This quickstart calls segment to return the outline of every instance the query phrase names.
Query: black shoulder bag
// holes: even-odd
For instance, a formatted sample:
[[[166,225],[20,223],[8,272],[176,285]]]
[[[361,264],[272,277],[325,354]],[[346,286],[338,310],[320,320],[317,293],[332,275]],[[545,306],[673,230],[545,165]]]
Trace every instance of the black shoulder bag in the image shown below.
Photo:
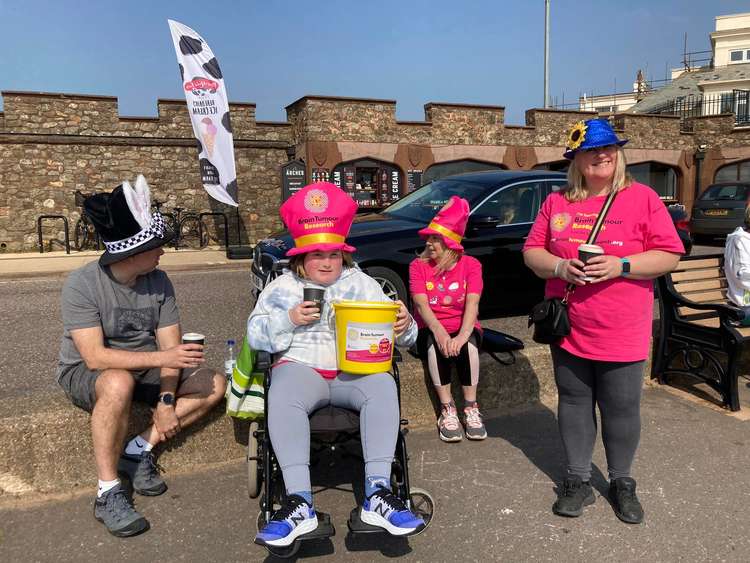
[[[528,327],[534,326],[532,339],[539,344],[555,344],[562,338],[570,334],[570,324],[567,307],[569,298],[576,286],[571,283],[567,283],[564,298],[548,298],[535,305],[530,312],[528,319]],[[608,196],[591,231],[586,244],[594,244],[597,237],[617,192],[613,191]]]

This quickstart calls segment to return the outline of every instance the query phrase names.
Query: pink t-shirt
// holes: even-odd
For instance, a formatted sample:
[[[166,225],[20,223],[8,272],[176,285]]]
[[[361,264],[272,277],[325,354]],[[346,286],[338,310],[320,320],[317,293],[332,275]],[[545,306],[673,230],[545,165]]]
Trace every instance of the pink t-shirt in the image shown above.
[[[481,295],[483,287],[481,263],[474,257],[462,255],[454,267],[450,270],[439,275],[434,275],[435,261],[429,261],[425,262],[418,258],[410,264],[410,291],[412,295],[419,294],[427,295],[429,305],[432,311],[448,333],[460,331],[467,293]],[[422,328],[427,325],[416,310],[414,315],[418,328]],[[478,320],[474,327],[481,329]]]
[[[571,334],[561,340],[561,347],[574,355],[595,360],[627,362],[643,360],[648,357],[653,313],[653,281],[622,278],[576,287],[570,298],[569,307]],[[651,250],[661,250],[682,255],[684,249],[667,209],[654,190],[644,184],[634,183],[617,194],[595,243],[604,249],[604,254],[625,257]],[[569,203],[560,192],[552,194],[544,201],[523,249],[544,248],[554,255],[564,258],[577,258],[577,247],[585,242],[606,199],[605,195],[592,197],[580,202]],[[567,283],[557,277],[546,281],[546,297],[562,297]]]

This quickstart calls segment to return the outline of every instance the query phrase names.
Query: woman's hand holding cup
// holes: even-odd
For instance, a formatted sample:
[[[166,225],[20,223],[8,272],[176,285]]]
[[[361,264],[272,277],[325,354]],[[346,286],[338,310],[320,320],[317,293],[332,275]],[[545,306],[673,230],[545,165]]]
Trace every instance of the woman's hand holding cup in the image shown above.
[[[575,259],[564,259],[559,262],[555,269],[556,276],[565,281],[582,287],[586,282],[584,279],[586,275],[584,272],[584,264],[581,260]]]
[[[591,283],[599,283],[603,281],[620,277],[622,274],[622,262],[619,257],[608,255],[602,255],[589,259],[584,267],[584,271],[587,277],[591,278]]]

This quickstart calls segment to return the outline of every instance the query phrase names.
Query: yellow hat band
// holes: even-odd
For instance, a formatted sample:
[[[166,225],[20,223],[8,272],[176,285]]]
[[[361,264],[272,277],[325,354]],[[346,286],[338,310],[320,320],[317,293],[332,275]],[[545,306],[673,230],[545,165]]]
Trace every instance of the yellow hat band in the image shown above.
[[[433,230],[450,239],[460,244],[462,239],[462,236],[455,232],[435,222],[431,222],[428,226],[429,229]]]
[[[344,236],[332,233],[317,233],[302,236],[294,239],[295,245],[298,248],[308,246],[313,244],[328,243],[345,243],[345,238]]]

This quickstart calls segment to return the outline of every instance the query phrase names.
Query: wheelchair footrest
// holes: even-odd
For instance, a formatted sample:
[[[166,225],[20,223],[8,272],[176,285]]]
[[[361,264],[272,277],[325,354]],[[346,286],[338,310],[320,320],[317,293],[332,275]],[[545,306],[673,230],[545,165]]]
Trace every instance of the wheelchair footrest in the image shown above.
[[[331,521],[330,515],[326,513],[317,512],[318,523],[318,527],[314,530],[297,538],[297,541],[316,539],[323,539],[331,537],[335,535],[335,528]]]
[[[360,514],[361,507],[357,506],[351,511],[349,519],[347,523],[350,532],[355,534],[362,533],[387,533],[383,528],[371,525],[361,521]]]

